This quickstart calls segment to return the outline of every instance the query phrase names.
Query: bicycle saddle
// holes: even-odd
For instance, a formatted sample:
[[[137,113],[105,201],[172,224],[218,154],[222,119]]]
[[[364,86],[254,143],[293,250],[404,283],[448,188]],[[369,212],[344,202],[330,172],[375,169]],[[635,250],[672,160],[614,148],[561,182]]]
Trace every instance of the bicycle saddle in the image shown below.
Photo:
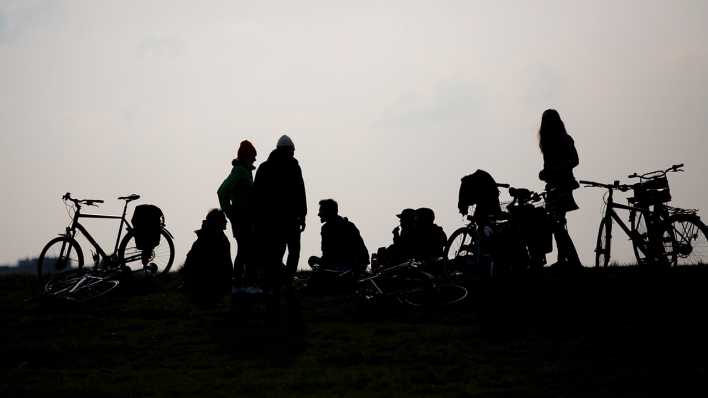
[[[120,197],[116,198],[120,200],[125,200],[128,202],[136,200],[140,198],[140,195],[134,194],[127,196]]]

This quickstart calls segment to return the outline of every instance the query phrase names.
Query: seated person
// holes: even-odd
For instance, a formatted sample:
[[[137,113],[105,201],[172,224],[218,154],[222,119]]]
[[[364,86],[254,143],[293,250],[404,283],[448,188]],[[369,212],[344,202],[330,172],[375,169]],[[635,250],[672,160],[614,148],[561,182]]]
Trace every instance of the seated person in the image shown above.
[[[216,303],[231,291],[231,284],[232,265],[229,240],[223,232],[226,228],[226,218],[224,212],[218,209],[213,209],[207,214],[206,219],[202,221],[202,226],[200,230],[195,231],[197,238],[187,255],[183,269],[185,286],[194,301],[203,304]]]
[[[415,242],[415,258],[427,264],[432,264],[437,262],[444,255],[444,251],[447,241],[447,237],[442,227],[434,223],[435,217],[434,211],[429,208],[420,208],[415,211],[416,221],[416,227],[414,240]]]
[[[400,225],[392,230],[393,236],[393,244],[387,247],[382,247],[377,250],[377,266],[385,267],[402,263],[415,257],[415,233],[416,213],[414,209],[408,208],[404,208],[398,216]],[[372,270],[376,267],[372,264]]]
[[[322,257],[311,256],[307,263],[315,270],[327,270],[341,272],[352,270],[355,276],[364,272],[369,262],[369,254],[358,229],[352,222],[338,214],[338,203],[332,199],[326,199],[319,202],[319,216],[322,223],[321,234],[321,241]]]

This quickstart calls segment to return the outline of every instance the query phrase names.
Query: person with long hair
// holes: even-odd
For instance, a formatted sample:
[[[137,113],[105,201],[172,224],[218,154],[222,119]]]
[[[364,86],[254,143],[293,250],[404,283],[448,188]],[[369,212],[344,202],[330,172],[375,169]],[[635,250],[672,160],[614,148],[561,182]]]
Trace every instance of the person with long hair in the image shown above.
[[[556,243],[558,255],[557,265],[577,268],[581,266],[575,247],[567,229],[566,212],[579,209],[573,197],[573,190],[579,187],[572,170],[579,164],[579,158],[572,138],[567,132],[558,112],[552,108],[543,112],[539,133],[539,145],[543,158],[544,164],[539,176],[541,180],[546,182],[546,206],[551,220],[553,233]]]

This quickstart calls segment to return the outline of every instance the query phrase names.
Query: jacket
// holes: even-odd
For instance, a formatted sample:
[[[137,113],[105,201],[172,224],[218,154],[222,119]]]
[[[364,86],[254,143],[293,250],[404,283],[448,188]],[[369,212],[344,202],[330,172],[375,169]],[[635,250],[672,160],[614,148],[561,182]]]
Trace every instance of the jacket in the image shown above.
[[[579,157],[572,138],[569,134],[565,134],[560,137],[558,143],[551,148],[546,149],[543,153],[544,167],[539,174],[539,178],[544,181],[551,187],[563,190],[572,190],[578,188],[578,184],[573,174],[572,169],[579,165]]]
[[[338,216],[322,225],[321,234],[322,263],[326,265],[335,265],[364,266],[369,264],[369,254],[364,242],[356,226],[346,218]]]
[[[253,214],[257,222],[272,225],[292,225],[305,218],[307,212],[305,188],[301,169],[297,160],[285,151],[276,149],[269,155],[268,159],[259,166],[254,180],[251,199],[253,206]]]
[[[235,159],[231,162],[233,167],[231,172],[218,188],[217,193],[221,209],[225,212],[228,218],[233,222],[247,222],[250,218],[249,210],[251,192],[253,184],[252,170],[256,167],[249,165],[238,159]]]

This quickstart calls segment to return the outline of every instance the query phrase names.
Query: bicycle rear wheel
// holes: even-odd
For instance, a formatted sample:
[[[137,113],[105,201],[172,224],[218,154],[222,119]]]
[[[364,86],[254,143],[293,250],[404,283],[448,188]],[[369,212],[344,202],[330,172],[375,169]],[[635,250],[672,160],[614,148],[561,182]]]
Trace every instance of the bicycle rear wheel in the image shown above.
[[[708,229],[698,216],[686,214],[677,214],[669,217],[668,222],[673,232],[675,246],[674,250],[676,257],[676,261],[674,265],[684,266],[699,265],[704,265],[708,264]]]
[[[432,276],[422,271],[414,270],[406,270],[392,276],[395,281],[396,296],[399,302],[414,307],[420,307],[431,303],[434,297],[434,285]]]
[[[63,236],[59,236],[49,241],[42,250],[38,259],[37,266],[37,274],[40,281],[46,280],[56,273],[78,269],[83,267],[84,260],[82,251],[78,243],[73,239]]]
[[[454,284],[443,284],[439,285],[436,285],[434,290],[435,300],[436,304],[445,305],[449,305],[457,303],[463,301],[468,295],[468,290],[464,287],[460,285]]]
[[[161,232],[160,243],[150,251],[146,250],[141,250],[137,248],[133,232],[128,232],[122,241],[119,247],[118,254],[119,262],[130,268],[132,271],[136,271],[145,269],[153,273],[158,274],[167,273],[170,269],[173,263],[175,254],[174,244],[168,232],[164,228]],[[150,266],[154,264],[154,267]]]
[[[634,235],[640,238],[643,243],[644,249],[641,248],[637,241],[632,240],[633,248],[637,261],[639,265],[662,265],[671,266],[676,264],[676,254],[674,248],[674,234],[669,224],[657,221],[657,227],[661,230],[656,235],[655,242],[651,242],[646,218],[644,212],[635,211],[631,227]]]

